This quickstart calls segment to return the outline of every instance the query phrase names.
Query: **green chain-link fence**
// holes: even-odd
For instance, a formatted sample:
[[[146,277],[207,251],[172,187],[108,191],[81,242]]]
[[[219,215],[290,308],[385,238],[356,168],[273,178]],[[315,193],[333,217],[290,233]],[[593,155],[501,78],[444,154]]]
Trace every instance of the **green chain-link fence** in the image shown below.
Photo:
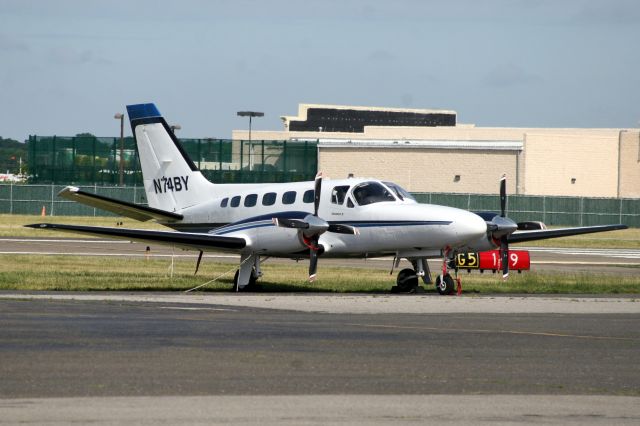
[[[601,198],[571,197],[537,196],[509,195],[507,204],[508,216],[516,221],[541,221],[547,225],[574,226],[585,226],[622,223],[632,227],[640,227],[640,199],[623,199]],[[420,193],[414,195],[419,202],[451,206],[473,211],[500,211],[499,195],[456,194],[444,193]]]
[[[138,154],[136,145],[132,137],[124,138],[121,148],[119,138],[103,138],[90,136],[63,137],[59,136],[29,136],[28,182],[36,184],[118,185],[122,179],[125,186],[142,185],[142,178]],[[288,141],[249,141],[217,139],[182,139],[181,143],[189,156],[209,180],[216,183],[282,182],[312,180],[317,170],[317,143],[307,141],[296,142]]]
[[[534,220],[543,222],[548,225],[577,226],[622,223],[632,227],[640,227],[640,199],[621,199],[531,196],[512,195],[508,199],[508,216],[517,221]],[[57,194],[65,185],[34,185],[6,184],[0,186],[0,214],[40,214],[44,206],[48,215],[110,215],[109,213],[59,198]],[[499,195],[489,195],[436,193],[417,193],[413,194],[419,202],[446,205],[473,211],[499,211]],[[145,191],[141,186],[125,187],[92,185],[79,187],[85,190],[109,197],[145,205],[147,201]]]

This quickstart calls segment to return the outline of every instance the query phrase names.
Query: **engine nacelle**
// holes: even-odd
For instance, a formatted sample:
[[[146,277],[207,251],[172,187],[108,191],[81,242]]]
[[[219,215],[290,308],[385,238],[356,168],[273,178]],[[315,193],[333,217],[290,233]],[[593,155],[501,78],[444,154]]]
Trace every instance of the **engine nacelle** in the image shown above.
[[[502,271],[502,266],[500,252],[499,250],[490,250],[492,251],[460,253],[455,256],[455,266],[460,269],[476,270],[485,271],[483,270]],[[530,269],[530,256],[528,251],[524,250],[509,250],[509,269],[518,271]]]

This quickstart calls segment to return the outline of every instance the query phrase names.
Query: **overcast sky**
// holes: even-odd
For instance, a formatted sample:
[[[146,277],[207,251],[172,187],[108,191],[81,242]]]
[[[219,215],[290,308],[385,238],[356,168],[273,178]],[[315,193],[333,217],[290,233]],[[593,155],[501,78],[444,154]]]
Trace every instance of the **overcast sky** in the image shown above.
[[[296,114],[299,102],[396,107],[451,109],[458,112],[458,121],[483,126],[558,127],[639,127],[640,117],[640,1],[630,0],[502,0],[392,1],[328,0],[316,1],[184,0],[151,1],[115,0],[0,0],[0,136],[24,140],[29,134],[62,135],[90,132],[100,136],[114,136],[120,131],[114,113],[124,111],[126,104],[154,101],[169,123],[181,124],[180,137],[230,137],[232,129],[247,128],[247,121],[236,116],[238,109],[265,111],[265,117],[254,121],[254,129],[283,129],[279,116]]]

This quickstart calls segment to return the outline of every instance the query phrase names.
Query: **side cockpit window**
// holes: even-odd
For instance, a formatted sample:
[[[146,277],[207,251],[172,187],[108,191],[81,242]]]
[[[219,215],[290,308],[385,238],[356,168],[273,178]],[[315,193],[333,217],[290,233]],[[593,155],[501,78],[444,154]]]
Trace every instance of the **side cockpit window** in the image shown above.
[[[375,203],[382,202],[396,201],[395,197],[390,192],[390,191],[381,184],[377,182],[364,182],[355,187],[353,191],[353,195],[358,205],[362,206]]]
[[[383,182],[386,186],[392,190],[399,199],[403,201],[406,200],[416,201],[414,197],[407,191],[399,185],[392,182]]]
[[[345,199],[347,193],[349,189],[349,188],[348,184],[347,186],[337,186],[332,189],[331,196],[331,201],[333,204],[337,204],[342,205]]]

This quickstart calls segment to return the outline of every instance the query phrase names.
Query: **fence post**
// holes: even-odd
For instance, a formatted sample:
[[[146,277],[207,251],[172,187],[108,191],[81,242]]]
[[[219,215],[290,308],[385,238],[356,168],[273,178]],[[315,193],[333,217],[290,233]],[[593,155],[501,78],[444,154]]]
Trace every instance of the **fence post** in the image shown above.
[[[13,214],[13,188],[14,184],[12,182],[10,185],[10,212],[8,213]]]
[[[50,216],[54,216],[54,185],[52,182],[51,187],[51,203]]]
[[[288,182],[288,178],[289,174],[288,172],[287,155],[288,153],[287,142],[285,139],[283,142],[283,164],[284,178],[285,179],[280,182]]]
[[[202,155],[201,156],[202,147],[201,149],[202,139],[198,138],[200,139],[197,139],[197,153],[198,157],[197,159],[198,169],[201,169],[201,163]]]
[[[92,180],[95,185],[96,179],[96,140],[97,139],[93,138],[92,143]]]
[[[243,183],[244,183],[243,169],[244,153],[244,141],[242,140],[240,140],[240,167],[239,172],[240,182]]]
[[[580,197],[580,219],[579,226],[583,226],[584,207],[584,197]]]
[[[547,223],[546,216],[546,196],[543,196],[543,218],[542,222],[546,224]]]
[[[54,183],[55,181],[56,158],[56,137],[55,135],[53,136],[52,145],[51,155],[52,161],[52,166],[50,174],[51,176],[51,182]]]
[[[619,223],[622,224],[622,210],[623,200],[621,197],[619,200]]]

